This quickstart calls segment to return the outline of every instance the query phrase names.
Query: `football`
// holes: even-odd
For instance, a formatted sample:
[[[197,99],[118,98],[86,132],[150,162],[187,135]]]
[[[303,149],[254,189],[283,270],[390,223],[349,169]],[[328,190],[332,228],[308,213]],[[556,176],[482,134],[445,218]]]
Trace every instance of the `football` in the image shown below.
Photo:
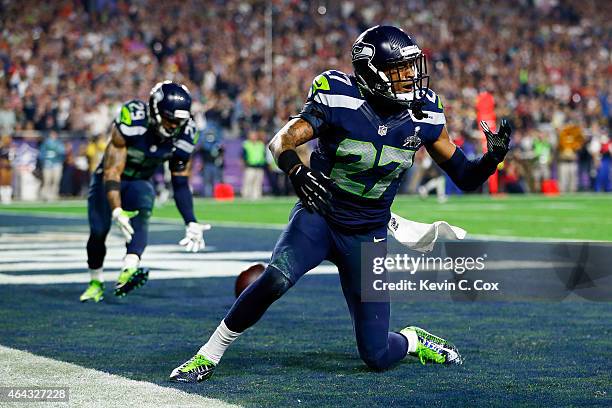
[[[235,294],[236,298],[252,283],[264,272],[266,265],[259,263],[252,265],[245,270],[240,273],[236,280],[235,287]]]

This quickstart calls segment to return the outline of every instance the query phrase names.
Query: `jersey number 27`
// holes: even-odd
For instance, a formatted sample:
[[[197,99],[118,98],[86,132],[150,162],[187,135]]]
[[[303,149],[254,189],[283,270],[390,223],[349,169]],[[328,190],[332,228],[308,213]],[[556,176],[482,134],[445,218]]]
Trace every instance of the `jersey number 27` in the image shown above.
[[[404,171],[412,165],[414,151],[383,145],[379,155],[374,143],[350,139],[344,139],[339,145],[336,153],[336,157],[355,156],[359,158],[356,162],[344,163],[346,162],[337,162],[331,172],[330,177],[341,189],[361,197],[372,199],[377,199],[381,197],[387,189],[393,180],[400,176]],[[382,167],[392,163],[397,163],[396,168],[388,174],[377,181],[372,188],[366,191],[366,185],[358,182],[349,177],[349,176],[378,167]]]

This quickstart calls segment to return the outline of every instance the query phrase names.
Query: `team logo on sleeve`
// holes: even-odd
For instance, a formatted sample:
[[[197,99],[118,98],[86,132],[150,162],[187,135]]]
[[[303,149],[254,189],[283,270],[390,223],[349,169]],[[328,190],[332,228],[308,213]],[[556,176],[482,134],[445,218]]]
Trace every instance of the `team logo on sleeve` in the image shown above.
[[[320,90],[325,91],[329,91],[330,87],[328,79],[322,74],[314,78],[311,88],[309,92],[309,97],[315,94]]]
[[[407,137],[404,142],[403,146],[408,148],[411,149],[417,150],[421,145],[422,144],[422,140],[419,136],[419,134],[421,130],[420,126],[416,126],[415,129],[415,133],[412,135]]]

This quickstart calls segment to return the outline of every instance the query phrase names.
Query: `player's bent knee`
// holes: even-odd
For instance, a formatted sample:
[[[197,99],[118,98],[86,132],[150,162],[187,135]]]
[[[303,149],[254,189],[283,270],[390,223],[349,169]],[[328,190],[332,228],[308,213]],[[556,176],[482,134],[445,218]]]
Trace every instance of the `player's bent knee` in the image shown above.
[[[359,353],[360,357],[369,368],[373,370],[379,371],[387,369],[389,365],[385,358],[385,350],[381,350],[367,349],[359,346]]]
[[[101,244],[105,244],[104,243],[108,234],[108,230],[102,230],[92,229],[90,233],[89,239],[89,243]]]
[[[388,366],[382,359],[378,358],[368,355],[360,355],[361,358],[368,367],[373,370],[380,371],[384,370],[388,368]]]

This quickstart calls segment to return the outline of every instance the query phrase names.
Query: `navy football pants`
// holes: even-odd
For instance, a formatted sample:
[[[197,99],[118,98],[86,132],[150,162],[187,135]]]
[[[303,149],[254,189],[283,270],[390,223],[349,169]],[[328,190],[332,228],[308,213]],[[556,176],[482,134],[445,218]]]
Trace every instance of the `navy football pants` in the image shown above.
[[[94,269],[102,268],[106,252],[105,239],[111,227],[112,215],[103,182],[103,174],[94,174],[90,184],[88,196],[88,217],[90,229],[90,234],[87,245],[88,263],[89,268]],[[130,220],[134,232],[131,243],[126,244],[127,254],[137,254],[140,258],[147,244],[148,228],[149,219],[151,215],[155,197],[154,188],[149,180],[121,180],[121,193],[122,209],[130,211],[138,210],[139,214]]]
[[[361,243],[366,242],[373,243],[375,238],[387,237],[386,226],[360,235],[354,235],[342,233],[329,226],[323,217],[315,213],[309,213],[298,203],[293,209],[289,223],[276,244],[270,264],[259,279],[246,289],[235,302],[225,318],[225,323],[231,331],[242,332],[257,322],[272,303],[279,298],[307,272],[317,266],[326,259],[332,262],[338,267],[342,288],[352,320],[360,357],[372,369],[384,369],[404,358],[407,352],[408,344],[404,336],[389,331],[390,302],[361,302]],[[387,253],[386,241],[382,241],[371,256],[382,257]],[[386,281],[386,272],[378,277]],[[371,261],[363,260],[371,265]]]

